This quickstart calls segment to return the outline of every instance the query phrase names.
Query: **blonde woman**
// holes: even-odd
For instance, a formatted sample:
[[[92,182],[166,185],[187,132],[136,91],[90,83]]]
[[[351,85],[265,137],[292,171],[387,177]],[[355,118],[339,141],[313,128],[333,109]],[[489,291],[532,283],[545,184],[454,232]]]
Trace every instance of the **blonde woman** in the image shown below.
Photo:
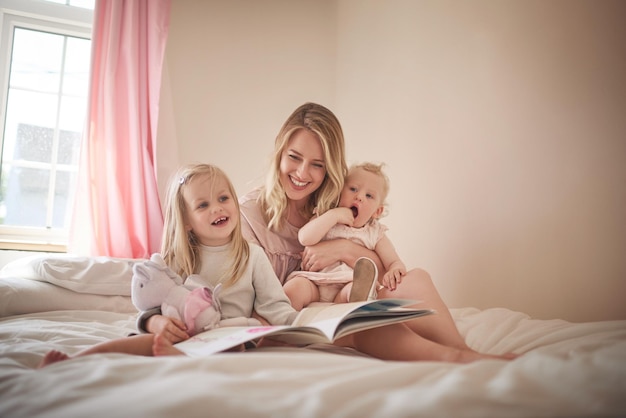
[[[265,185],[248,193],[240,199],[243,235],[251,242],[260,245],[265,251],[281,283],[295,270],[319,271],[339,261],[353,268],[358,258],[365,257],[375,261],[379,272],[387,272],[376,252],[348,239],[327,240],[311,246],[303,246],[298,239],[298,231],[312,219],[315,209],[321,214],[337,206],[347,171],[343,131],[337,118],[328,108],[315,103],[305,103],[297,108],[286,120],[276,137],[273,157],[266,179]],[[364,352],[383,358],[389,351],[388,343],[391,333],[394,333],[395,359],[436,360],[465,362],[486,358],[510,358],[514,356],[491,356],[479,353],[469,348],[458,331],[450,313],[426,271],[414,268],[388,286],[379,290],[378,298],[392,297],[422,300],[422,307],[432,308],[438,313],[397,325],[401,330],[390,331],[392,327],[384,327],[353,335]]]

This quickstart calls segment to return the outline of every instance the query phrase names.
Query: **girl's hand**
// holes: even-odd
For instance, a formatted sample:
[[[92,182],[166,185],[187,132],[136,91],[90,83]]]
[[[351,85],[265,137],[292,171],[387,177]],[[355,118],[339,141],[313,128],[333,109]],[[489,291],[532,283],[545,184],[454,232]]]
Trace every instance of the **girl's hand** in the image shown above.
[[[392,291],[396,289],[398,284],[401,284],[402,278],[406,273],[406,269],[402,268],[394,268],[386,272],[382,279],[382,285],[386,288]]]
[[[271,326],[271,325],[265,318],[260,315],[255,311],[253,311],[251,317],[257,319],[262,325],[267,326]]]
[[[161,334],[162,336],[173,344],[185,340],[189,338],[185,324],[181,321],[177,319],[168,317],[161,315],[154,315],[146,320],[146,329],[149,333],[156,334]]]

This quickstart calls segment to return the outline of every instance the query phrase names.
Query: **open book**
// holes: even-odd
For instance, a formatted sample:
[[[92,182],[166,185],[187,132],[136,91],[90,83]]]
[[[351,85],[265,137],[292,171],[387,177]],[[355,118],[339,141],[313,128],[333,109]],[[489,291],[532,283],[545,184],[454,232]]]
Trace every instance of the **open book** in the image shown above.
[[[261,337],[269,337],[274,340],[296,345],[307,345],[315,343],[332,343],[337,339],[356,332],[398,322],[402,322],[435,312],[430,309],[415,309],[405,307],[409,305],[415,305],[419,301],[402,299],[381,299],[372,301],[317,305],[305,308],[299,313],[291,326],[224,327],[216,328],[202,332],[187,340],[176,344],[175,347],[190,356],[203,356],[223,351]]]

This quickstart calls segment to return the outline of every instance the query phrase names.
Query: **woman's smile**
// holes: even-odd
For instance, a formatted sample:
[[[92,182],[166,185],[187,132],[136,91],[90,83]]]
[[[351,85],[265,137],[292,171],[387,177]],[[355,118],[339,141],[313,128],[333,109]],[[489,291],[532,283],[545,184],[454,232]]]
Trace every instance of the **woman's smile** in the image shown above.
[[[318,189],[322,183],[326,174],[324,154],[319,138],[314,133],[304,129],[301,129],[293,134],[289,140],[286,147],[283,151],[280,163],[280,181],[289,199],[299,201],[306,198]]]

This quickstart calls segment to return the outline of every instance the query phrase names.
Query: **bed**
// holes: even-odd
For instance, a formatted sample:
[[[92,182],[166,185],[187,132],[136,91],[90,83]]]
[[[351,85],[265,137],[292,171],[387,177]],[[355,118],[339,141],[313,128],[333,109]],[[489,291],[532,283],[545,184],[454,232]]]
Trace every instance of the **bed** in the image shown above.
[[[99,354],[56,363],[40,370],[35,367],[50,348],[72,354],[93,344],[134,332],[136,312],[129,298],[132,260],[61,255],[25,257],[7,264],[0,273],[0,417],[90,417],[111,416],[144,417],[195,416],[238,417],[591,417],[626,416],[626,321],[572,323],[562,320],[535,320],[525,314],[502,308],[480,310],[470,307],[452,310],[457,326],[471,347],[487,353],[525,353],[513,362],[486,360],[465,365],[431,362],[387,362],[363,356],[312,349],[278,347],[258,349],[242,353],[222,353],[202,358],[176,357],[142,357],[119,354]]]

